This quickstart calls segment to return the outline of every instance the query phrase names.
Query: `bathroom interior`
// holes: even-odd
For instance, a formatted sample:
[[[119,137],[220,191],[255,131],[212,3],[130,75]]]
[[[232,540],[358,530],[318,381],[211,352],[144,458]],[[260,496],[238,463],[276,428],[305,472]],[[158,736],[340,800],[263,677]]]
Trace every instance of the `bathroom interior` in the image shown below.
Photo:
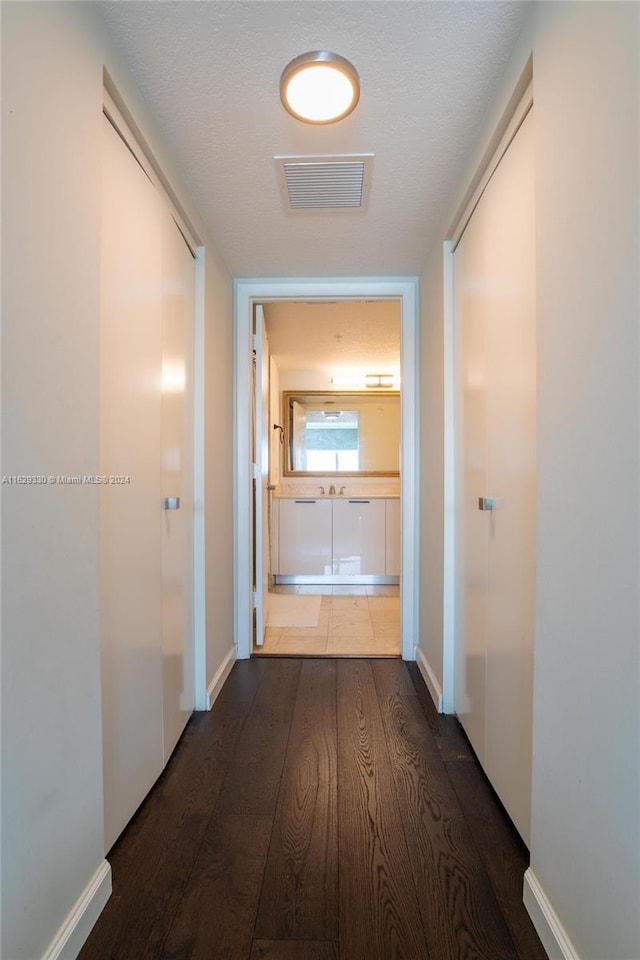
[[[255,461],[267,460],[254,483],[254,580],[259,614],[255,621],[253,656],[400,657],[401,647],[400,585],[400,411],[401,389],[400,350],[400,302],[392,299],[369,301],[282,301],[263,304],[254,321],[262,326],[254,368],[255,424]]]

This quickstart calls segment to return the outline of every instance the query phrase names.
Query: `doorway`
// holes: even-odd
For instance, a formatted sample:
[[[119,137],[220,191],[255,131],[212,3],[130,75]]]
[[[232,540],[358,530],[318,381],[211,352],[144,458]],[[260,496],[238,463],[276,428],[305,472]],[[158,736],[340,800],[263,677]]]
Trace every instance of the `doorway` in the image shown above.
[[[254,557],[262,552],[256,542],[252,510],[254,480],[257,468],[253,466],[251,400],[252,355],[255,348],[253,321],[255,306],[294,300],[309,303],[320,303],[330,301],[395,300],[400,306],[402,389],[403,400],[400,417],[400,492],[402,539],[400,550],[403,575],[399,601],[403,659],[415,659],[417,616],[418,550],[416,535],[418,516],[416,466],[417,462],[418,410],[416,365],[417,355],[416,280],[342,281],[321,280],[315,281],[236,281],[236,482],[235,630],[238,658],[248,658],[251,654],[254,619],[262,617],[260,590],[254,588]],[[290,584],[299,590],[312,584]],[[299,595],[314,595],[310,589]],[[358,595],[350,599],[357,605]],[[332,592],[339,584],[332,584]],[[384,583],[378,587],[392,586]]]
[[[254,329],[256,333],[254,461],[259,465],[254,485],[254,527],[261,522],[262,552],[254,552],[254,585],[260,592],[256,609],[253,655],[400,656],[400,424],[401,396],[400,345],[400,305],[397,299],[354,301],[280,301],[255,306]]]

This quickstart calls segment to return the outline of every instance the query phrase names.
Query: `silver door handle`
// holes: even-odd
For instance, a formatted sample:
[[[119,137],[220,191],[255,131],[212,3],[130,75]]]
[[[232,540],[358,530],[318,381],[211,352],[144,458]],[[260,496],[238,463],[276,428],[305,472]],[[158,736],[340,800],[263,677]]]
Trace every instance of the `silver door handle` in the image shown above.
[[[180,497],[165,497],[164,500],[164,510],[176,510],[180,509]]]
[[[480,497],[478,500],[478,509],[482,511],[493,511],[496,506],[496,498],[492,497]]]

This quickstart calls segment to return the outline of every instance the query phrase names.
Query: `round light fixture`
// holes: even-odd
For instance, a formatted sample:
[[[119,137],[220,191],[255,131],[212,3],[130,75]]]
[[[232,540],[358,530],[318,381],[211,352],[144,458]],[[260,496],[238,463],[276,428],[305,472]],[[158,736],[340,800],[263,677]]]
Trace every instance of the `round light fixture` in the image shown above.
[[[336,122],[350,114],[358,103],[360,93],[359,76],[351,63],[339,55],[324,51],[305,53],[291,61],[283,71],[280,82],[280,96],[285,109],[296,118],[308,123],[325,124]]]

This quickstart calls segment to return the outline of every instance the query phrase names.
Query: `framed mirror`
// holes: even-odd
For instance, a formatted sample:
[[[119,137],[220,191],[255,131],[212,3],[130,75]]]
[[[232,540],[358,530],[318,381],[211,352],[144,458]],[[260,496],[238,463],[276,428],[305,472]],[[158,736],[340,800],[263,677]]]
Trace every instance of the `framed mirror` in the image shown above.
[[[283,475],[288,476],[398,476],[400,453],[400,391],[367,391],[357,392],[283,392],[284,454]]]

